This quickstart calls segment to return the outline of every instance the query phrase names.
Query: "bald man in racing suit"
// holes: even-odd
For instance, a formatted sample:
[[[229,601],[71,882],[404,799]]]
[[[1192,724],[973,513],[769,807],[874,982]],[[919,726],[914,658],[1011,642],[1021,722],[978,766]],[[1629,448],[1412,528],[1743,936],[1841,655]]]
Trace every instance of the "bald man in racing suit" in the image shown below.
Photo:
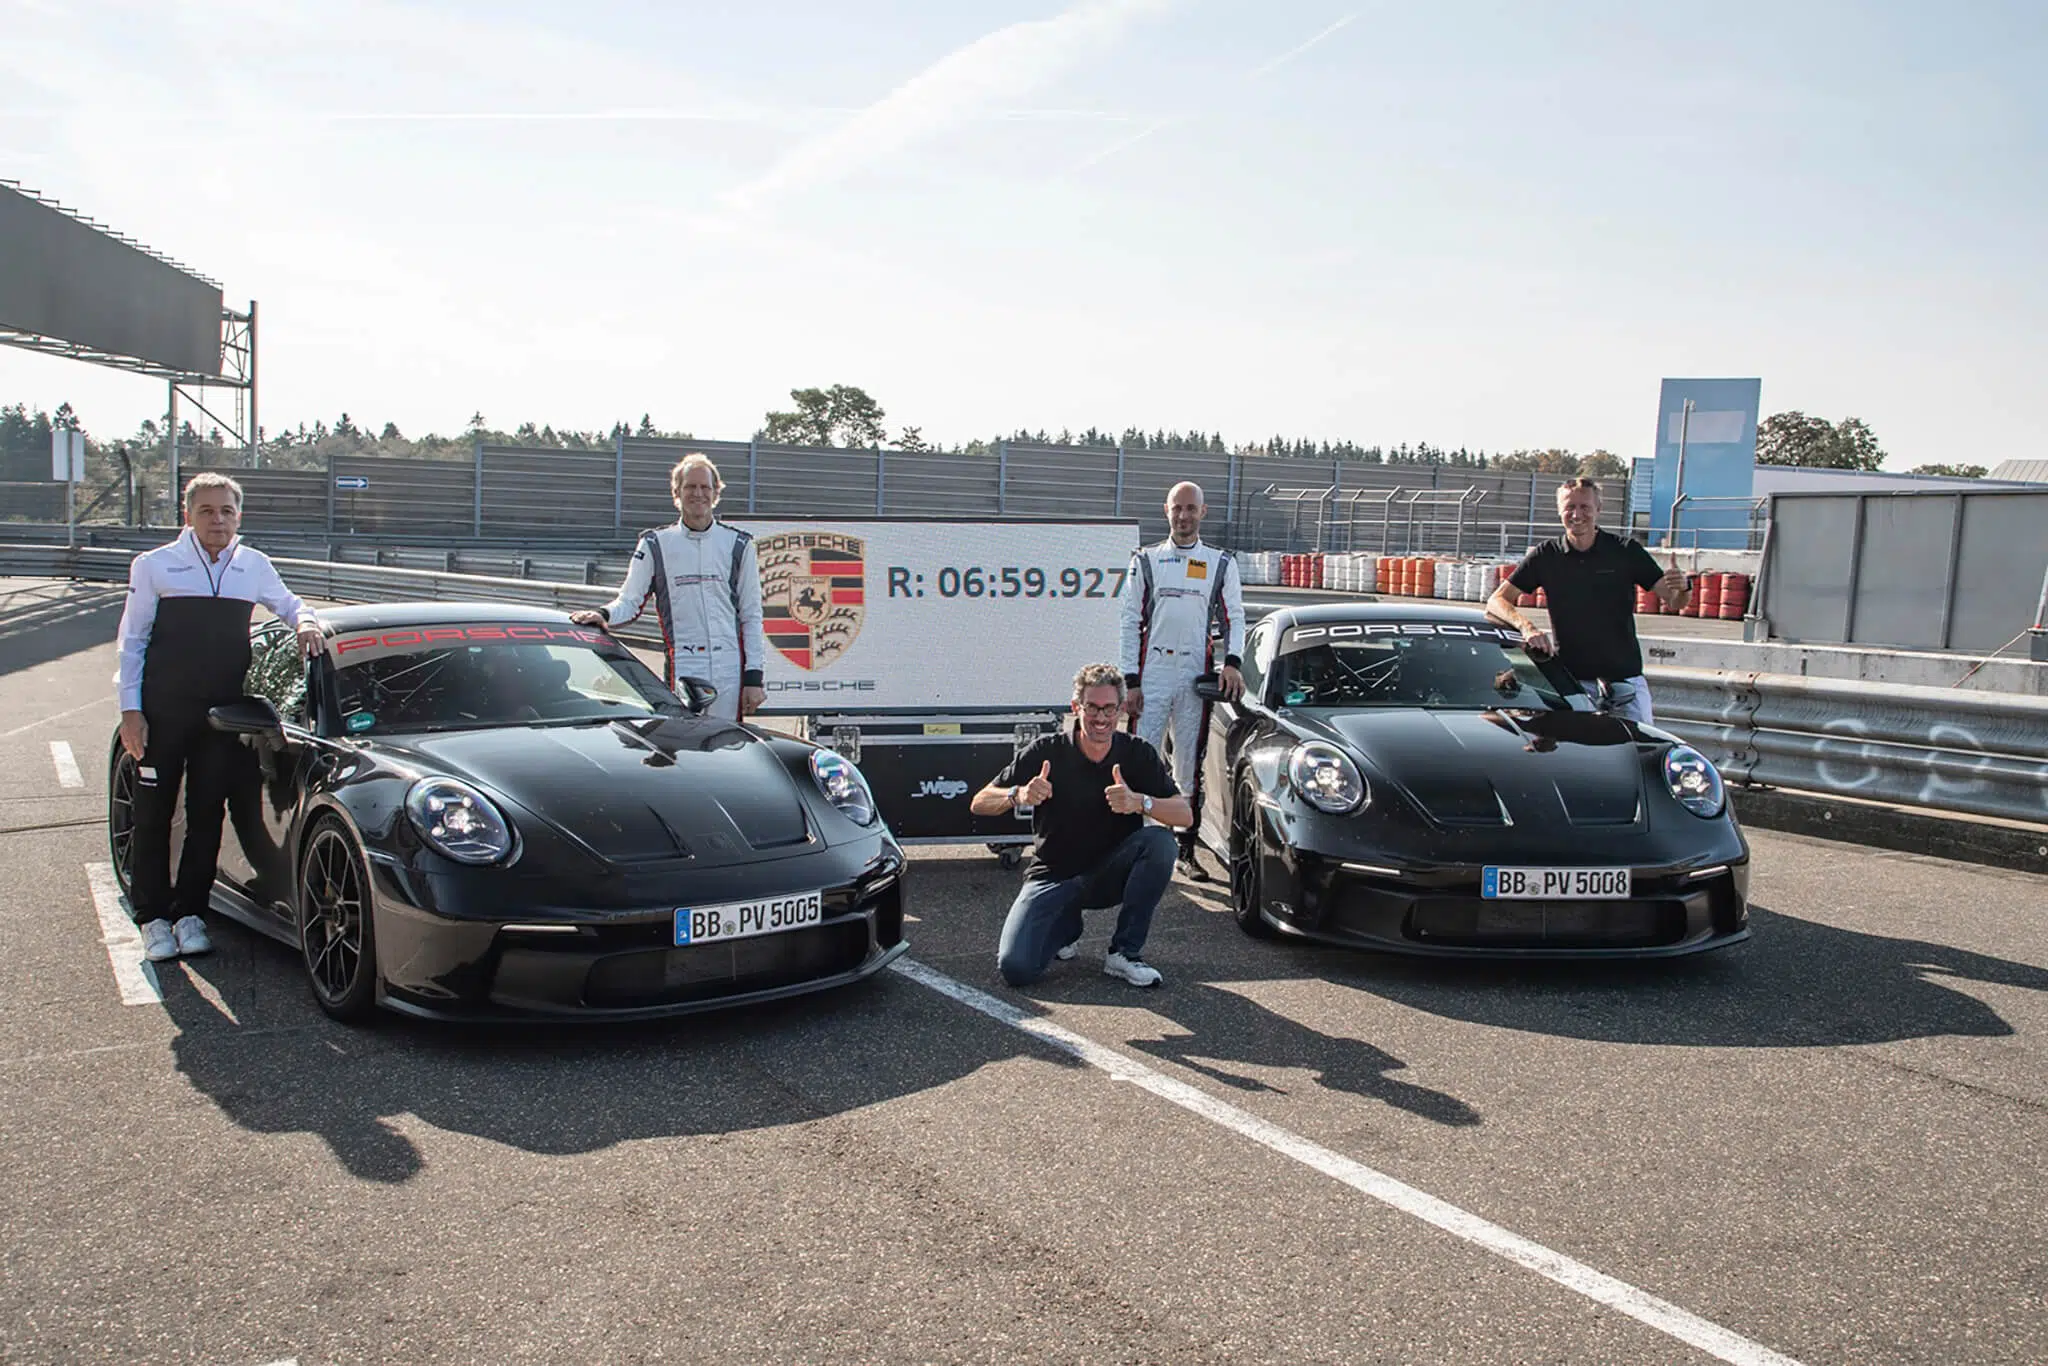
[[[1216,676],[1224,696],[1235,701],[1244,688],[1239,670],[1245,635],[1241,579],[1233,556],[1201,542],[1198,531],[1207,506],[1200,486],[1184,481],[1170,490],[1165,508],[1171,534],[1167,540],[1135,552],[1122,610],[1120,659],[1127,686],[1126,706],[1138,735],[1158,750],[1170,729],[1173,778],[1179,790],[1190,795],[1196,817],[1181,834],[1180,872],[1195,882],[1211,880],[1196,858],[1201,805],[1200,765],[1209,707],[1194,690],[1195,679],[1215,667],[1215,648],[1220,638],[1224,655]]]
[[[694,677],[711,684],[718,692],[706,714],[733,721],[757,711],[765,699],[764,675],[766,644],[758,563],[751,535],[714,519],[723,484],[714,464],[702,454],[691,454],[671,470],[672,493],[682,516],[676,524],[643,534],[618,595],[603,608],[572,613],[578,624],[609,627],[635,621],[651,604],[657,612],[665,647],[665,682],[673,690],[679,678]]]

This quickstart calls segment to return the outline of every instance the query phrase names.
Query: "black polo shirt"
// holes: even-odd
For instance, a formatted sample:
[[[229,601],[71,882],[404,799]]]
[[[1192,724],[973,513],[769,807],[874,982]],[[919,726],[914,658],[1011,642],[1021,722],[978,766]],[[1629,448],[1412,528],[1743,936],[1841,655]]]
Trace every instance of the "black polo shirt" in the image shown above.
[[[993,781],[997,787],[1026,785],[1049,760],[1052,797],[1033,810],[1034,851],[1024,873],[1027,880],[1062,880],[1092,871],[1127,837],[1141,828],[1146,818],[1140,814],[1120,815],[1109,808],[1103,792],[1112,782],[1112,769],[1120,764],[1125,787],[1159,799],[1180,795],[1157,751],[1141,738],[1124,731],[1113,732],[1109,752],[1099,764],[1088,759],[1076,741],[1076,723],[1070,722],[1060,732],[1039,738]]]
[[[1634,624],[1634,588],[1652,588],[1665,571],[1641,544],[1600,530],[1588,551],[1576,551],[1564,535],[1533,547],[1510,575],[1509,582],[1523,594],[1543,589],[1560,660],[1580,680],[1633,678],[1642,674],[1643,664]]]

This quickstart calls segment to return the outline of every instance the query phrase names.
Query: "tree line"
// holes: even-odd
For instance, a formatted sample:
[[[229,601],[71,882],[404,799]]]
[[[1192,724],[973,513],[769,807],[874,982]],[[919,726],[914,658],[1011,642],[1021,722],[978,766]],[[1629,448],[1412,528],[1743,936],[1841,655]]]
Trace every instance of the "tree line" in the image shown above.
[[[1582,453],[1554,447],[1492,452],[1405,442],[1394,446],[1276,434],[1261,440],[1231,443],[1219,432],[1172,429],[1026,429],[946,444],[928,440],[919,426],[904,425],[891,436],[882,404],[858,385],[791,389],[791,407],[766,412],[754,438],[781,444],[975,456],[992,454],[1001,443],[1147,451],[1176,451],[1391,465],[1430,465],[1612,480],[1627,478],[1630,463],[1605,449]],[[597,430],[522,421],[506,429],[475,413],[460,434],[407,437],[394,422],[360,421],[345,411],[331,424],[323,420],[259,434],[262,465],[281,469],[324,469],[333,458],[351,456],[468,461],[476,443],[576,450],[611,450],[620,438],[690,441],[694,433],[659,427],[648,414]],[[1871,427],[1854,416],[1835,422],[1793,411],[1768,416],[1758,426],[1758,463],[1876,471],[1886,457]],[[98,493],[88,505],[102,515],[122,515],[131,481],[146,501],[168,481],[166,423],[146,419],[128,436],[87,436],[87,486]],[[46,481],[52,429],[86,430],[69,402],[48,414],[18,402],[0,408],[0,481]],[[246,458],[216,427],[201,428],[181,421],[179,439],[183,464],[239,464]],[[1986,468],[1975,464],[1929,464],[1913,472],[1981,477]]]

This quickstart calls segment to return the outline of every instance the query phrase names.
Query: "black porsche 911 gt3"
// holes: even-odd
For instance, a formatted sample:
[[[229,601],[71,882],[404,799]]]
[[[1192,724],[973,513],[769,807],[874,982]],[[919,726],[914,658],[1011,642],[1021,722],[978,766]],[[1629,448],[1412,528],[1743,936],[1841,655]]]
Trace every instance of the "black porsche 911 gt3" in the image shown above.
[[[1472,610],[1401,604],[1343,604],[1285,608],[1259,620],[1246,643],[1243,699],[1215,703],[1204,745],[1201,839],[1229,868],[1234,917],[1247,934],[1285,934],[1404,953],[1452,956],[1591,957],[1670,956],[1717,948],[1747,938],[1748,849],[1712,763],[1671,733],[1602,712],[1563,669],[1525,654],[1519,636]]]
[[[690,679],[686,703],[613,638],[549,609],[412,602],[323,611],[329,650],[307,667],[292,632],[276,621],[254,628],[248,698],[211,711],[212,725],[243,737],[213,908],[299,950],[316,1000],[331,1016],[357,1020],[378,1005],[413,1015],[465,1018],[643,1018],[816,991],[868,977],[904,952],[903,858],[857,768],[834,751],[702,714],[712,694]],[[135,769],[116,739],[110,755],[109,847],[125,892]]]

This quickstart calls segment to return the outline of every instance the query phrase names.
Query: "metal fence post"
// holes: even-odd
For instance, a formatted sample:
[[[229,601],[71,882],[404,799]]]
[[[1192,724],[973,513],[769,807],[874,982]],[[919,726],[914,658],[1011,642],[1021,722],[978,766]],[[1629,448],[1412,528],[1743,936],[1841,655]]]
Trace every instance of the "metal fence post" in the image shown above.
[[[1227,512],[1225,534],[1233,548],[1242,548],[1238,539],[1238,513],[1237,502],[1240,479],[1240,457],[1234,453],[1229,456],[1226,501]]]
[[[1119,442],[1116,457],[1115,489],[1113,509],[1113,518],[1122,519],[1126,466],[1126,452],[1123,443]]]
[[[884,515],[886,462],[884,450],[878,445],[875,451],[875,476],[876,482],[875,505],[875,513],[878,518]]]
[[[480,433],[474,438],[473,451],[473,536],[481,537],[483,503],[483,441]]]
[[[325,493],[326,503],[325,529],[328,536],[332,536],[334,532],[335,502],[335,489],[334,458],[331,453],[326,459],[326,489]]]
[[[1966,496],[1960,492],[1954,495],[1955,508],[1950,531],[1942,596],[1938,646],[1944,650],[1950,648],[1965,507]]]
[[[998,516],[1006,515],[1007,507],[1007,441],[998,441],[998,486],[997,490]]]
[[[624,433],[624,429],[622,425],[615,432],[614,526],[615,535],[621,531],[623,526]]]
[[[756,512],[758,478],[758,437],[750,437],[748,459],[748,481],[747,510],[750,516]]]
[[[178,387],[175,381],[169,383],[168,438],[168,475],[167,506],[171,524],[174,528],[182,522],[181,465],[179,441]]]
[[[1866,495],[1854,495],[1855,511],[1847,579],[1842,644],[1855,644],[1854,631],[1860,575],[1860,564],[1865,532]]]

